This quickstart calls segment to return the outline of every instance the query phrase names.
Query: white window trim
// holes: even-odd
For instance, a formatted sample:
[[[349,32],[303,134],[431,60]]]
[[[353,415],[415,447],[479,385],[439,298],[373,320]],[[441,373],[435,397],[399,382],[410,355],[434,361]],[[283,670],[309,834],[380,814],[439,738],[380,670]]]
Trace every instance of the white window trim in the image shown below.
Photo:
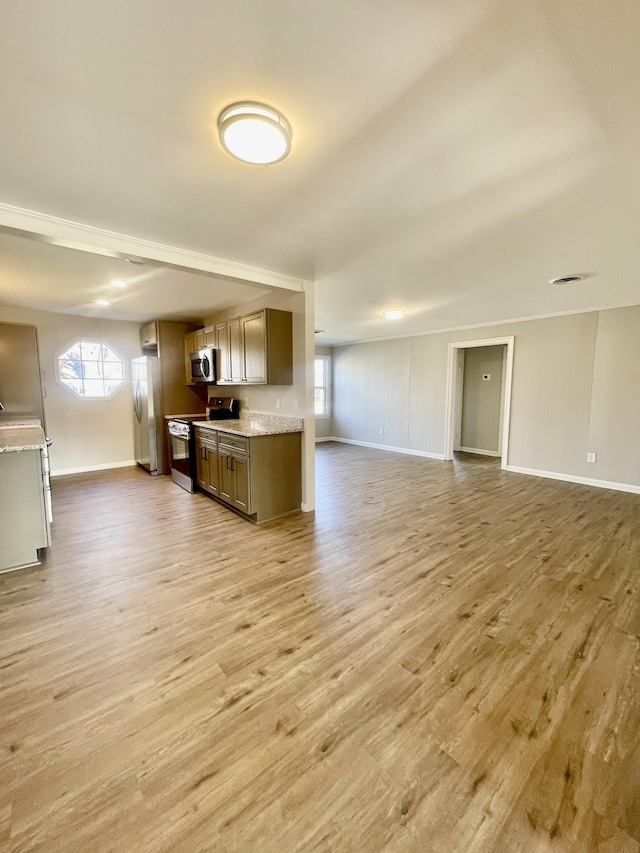
[[[331,394],[331,355],[314,355],[314,372],[315,370],[315,361],[322,359],[325,364],[325,387],[326,393],[325,397],[327,406],[327,411],[323,414],[316,414],[314,415],[317,420],[324,419],[329,419],[332,417]],[[316,386],[314,381],[314,393]]]
[[[127,372],[127,360],[113,344],[107,338],[95,338],[78,335],[56,353],[55,359],[54,370],[55,377],[57,384],[76,400],[85,403],[95,402],[100,403],[112,400],[129,384],[129,378]],[[85,397],[78,394],[61,378],[59,366],[61,357],[78,342],[83,342],[107,345],[122,361],[123,365],[123,381],[110,395],[102,397],[93,396]]]

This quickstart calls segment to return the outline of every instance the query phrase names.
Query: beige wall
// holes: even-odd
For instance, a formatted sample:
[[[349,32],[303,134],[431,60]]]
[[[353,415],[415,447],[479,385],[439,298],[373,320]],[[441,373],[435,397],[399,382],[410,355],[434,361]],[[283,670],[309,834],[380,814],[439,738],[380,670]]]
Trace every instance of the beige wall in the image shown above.
[[[607,472],[606,478],[614,482],[639,482],[640,470],[640,305],[632,308],[605,311],[600,313],[594,364],[591,415],[589,429],[589,450],[597,453],[597,463],[588,468]]]
[[[505,346],[488,346],[484,347],[463,349],[464,363],[460,447],[464,448],[497,453],[499,449],[502,379],[502,368]],[[482,375],[490,375],[490,380],[484,380]]]
[[[133,430],[130,376],[130,359],[140,354],[139,324],[19,309],[0,307],[0,321],[30,324],[37,326],[41,369],[45,374],[44,386],[46,393],[44,403],[48,434],[53,440],[50,455],[53,474],[76,470],[132,463],[134,459]],[[78,338],[108,341],[125,360],[126,383],[114,396],[106,400],[83,400],[74,396],[56,381],[56,358],[61,350]]]
[[[515,335],[510,440],[508,465],[558,474],[640,486],[640,457],[637,444],[640,433],[640,305],[629,308],[579,314],[334,348],[334,434],[339,437],[438,455],[443,455],[448,343]],[[598,452],[596,465],[586,462],[586,452]],[[378,427],[384,427],[384,436],[378,435]]]
[[[330,364],[330,413],[329,417],[316,417],[315,421],[316,431],[316,439],[331,437],[333,434],[333,402],[332,398],[333,380],[333,360],[331,357]],[[315,346],[315,354],[319,356],[333,356],[333,348],[329,346]]]

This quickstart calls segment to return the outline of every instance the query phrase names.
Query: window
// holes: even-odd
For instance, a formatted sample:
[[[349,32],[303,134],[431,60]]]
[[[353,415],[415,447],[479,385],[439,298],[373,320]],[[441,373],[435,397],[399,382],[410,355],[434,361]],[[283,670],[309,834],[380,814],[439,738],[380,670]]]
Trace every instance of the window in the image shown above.
[[[330,415],[330,400],[329,396],[330,390],[330,356],[317,356],[314,361],[314,411],[316,416],[327,417]]]
[[[59,381],[79,397],[86,399],[109,398],[123,385],[125,380],[123,359],[105,342],[79,340],[59,355],[57,364]]]

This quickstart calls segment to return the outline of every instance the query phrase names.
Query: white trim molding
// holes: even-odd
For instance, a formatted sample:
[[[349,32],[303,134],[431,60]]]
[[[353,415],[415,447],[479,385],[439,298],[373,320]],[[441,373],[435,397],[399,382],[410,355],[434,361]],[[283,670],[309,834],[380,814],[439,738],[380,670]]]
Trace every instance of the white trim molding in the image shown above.
[[[523,474],[533,476],[595,487],[636,494],[640,494],[640,485],[628,484],[583,477],[560,473],[509,465],[506,470],[513,473]]]
[[[500,453],[496,451],[485,450],[476,448],[462,447],[458,447],[457,451],[470,453],[478,455],[481,455],[493,457],[499,457]]]
[[[514,335],[496,338],[482,339],[449,343],[448,348],[446,402],[445,409],[445,439],[444,454],[440,457],[450,462],[453,458],[454,448],[455,419],[454,414],[456,398],[457,360],[458,350],[478,347],[506,345],[507,349],[504,378],[503,383],[504,390],[503,394],[502,445],[498,454],[501,458],[501,469],[508,469],[508,459],[510,415],[513,374],[514,348]]]
[[[442,461],[444,460],[443,454],[433,453],[394,446],[384,445],[349,439],[334,436],[317,439],[316,443],[323,441],[333,441],[380,450],[426,458]]]
[[[135,467],[138,463],[134,460],[126,461],[76,467],[71,468],[53,469],[51,471],[51,477],[63,476],[73,474],[86,473],[90,472],[129,467]]]
[[[210,273],[226,278],[299,292],[304,292],[305,280],[205,254],[155,242],[34,211],[24,209],[0,203],[0,226],[18,231],[24,232],[33,238],[56,245],[111,257],[154,261],[165,266]]]

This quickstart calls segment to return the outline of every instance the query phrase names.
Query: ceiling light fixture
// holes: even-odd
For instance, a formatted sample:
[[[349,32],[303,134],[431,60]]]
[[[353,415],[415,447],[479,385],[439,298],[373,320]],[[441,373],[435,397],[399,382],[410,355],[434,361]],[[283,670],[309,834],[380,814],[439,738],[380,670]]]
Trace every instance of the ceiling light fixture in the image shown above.
[[[402,310],[383,310],[383,316],[387,319],[394,320],[398,319],[402,319],[406,315],[406,311]]]
[[[251,101],[244,101],[231,104],[224,108],[218,118],[218,129],[221,145],[232,156],[244,162],[261,165],[266,165],[278,162],[285,158],[291,150],[292,129],[285,117],[277,110],[265,104]]]
[[[96,305],[105,306],[109,306],[110,304],[111,303],[107,300],[103,299],[99,299],[95,300]]]
[[[550,279],[548,283],[552,285],[562,285],[574,283],[583,280],[586,276],[582,274],[573,274],[567,276],[559,277]]]
[[[112,286],[118,288],[124,288],[128,285],[125,281],[121,280],[114,280],[110,282]]]

